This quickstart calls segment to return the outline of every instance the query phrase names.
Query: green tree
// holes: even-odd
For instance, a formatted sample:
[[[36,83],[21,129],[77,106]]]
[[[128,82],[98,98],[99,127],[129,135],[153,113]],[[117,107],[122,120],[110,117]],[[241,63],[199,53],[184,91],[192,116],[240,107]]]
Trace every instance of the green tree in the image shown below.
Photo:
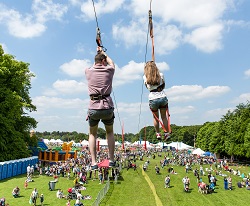
[[[27,157],[30,153],[27,146],[35,146],[37,143],[37,139],[33,140],[36,137],[30,138],[29,131],[36,127],[37,122],[26,113],[31,112],[36,110],[36,108],[32,103],[31,99],[29,96],[29,90],[31,87],[30,79],[34,76],[29,70],[29,64],[24,62],[15,60],[14,56],[8,54],[4,54],[4,52],[0,44],[0,155],[0,161],[4,161],[9,160]]]
[[[246,157],[249,158],[250,156],[250,148],[249,150],[250,146],[250,123],[248,123],[246,131],[244,138],[244,147],[249,149],[246,150]]]

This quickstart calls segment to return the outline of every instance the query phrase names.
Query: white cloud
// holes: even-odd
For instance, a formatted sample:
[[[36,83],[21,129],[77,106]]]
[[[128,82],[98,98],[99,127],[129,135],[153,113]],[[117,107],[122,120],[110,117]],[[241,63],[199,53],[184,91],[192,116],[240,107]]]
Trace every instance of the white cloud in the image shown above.
[[[85,21],[91,20],[95,18],[94,8],[95,7],[95,9],[97,17],[98,18],[105,14],[115,12],[121,8],[125,0],[114,0],[116,1],[110,0],[102,0],[94,1],[94,6],[93,8],[93,2],[89,0],[88,1],[84,1],[81,5],[82,19]],[[75,5],[76,5],[79,3],[76,1],[71,2]]]
[[[87,84],[83,82],[78,82],[74,80],[58,80],[52,84],[54,89],[62,94],[74,94],[81,93],[89,91],[88,90]]]
[[[225,12],[227,12],[234,7],[234,2],[231,0],[191,0],[187,1],[179,0],[172,1],[158,0],[157,3],[152,2],[152,10],[154,30],[154,36],[156,48],[155,52],[161,55],[164,55],[177,48],[183,43],[188,43],[193,45],[200,51],[208,53],[214,52],[222,48],[222,36],[224,28],[223,24],[227,24],[227,21],[223,21],[223,16]],[[137,45],[144,45],[146,41],[146,36],[148,24],[148,19],[146,19],[150,4],[146,4],[144,0],[132,0],[130,5],[127,8],[131,15],[132,20],[127,24],[119,22],[113,26],[113,35],[115,39],[119,40],[119,42],[123,41],[126,47]]]
[[[166,26],[162,25],[156,26],[154,30],[155,46],[157,49],[155,53],[162,55],[163,55],[177,48],[182,41],[182,31],[174,25],[170,25]]]
[[[144,67],[145,63],[137,63],[133,61],[130,61],[128,64],[121,68],[120,69],[117,65],[114,80],[114,86],[117,86],[132,82],[136,80],[142,80],[143,73],[144,71]],[[169,70],[169,66],[164,62],[158,62],[160,63],[156,63],[158,67],[161,72]]]
[[[226,23],[225,24],[228,26],[237,26],[245,28],[243,27],[249,27],[250,26],[250,22],[249,21],[239,20],[228,20],[224,22]]]
[[[202,27],[200,27],[192,31],[191,34],[187,34],[185,37],[185,42],[189,43],[193,45],[199,50],[204,52],[211,53],[215,51],[220,50],[222,47],[221,41],[222,39],[223,25],[221,24],[213,24],[213,25]]]
[[[250,78],[250,69],[249,69],[245,71],[244,74],[246,78]]]
[[[7,47],[6,44],[0,42],[1,47],[2,45],[2,49],[3,49],[5,54],[8,54],[9,52]]]
[[[208,118],[213,117],[213,118],[218,120],[219,119],[223,117],[229,110],[231,111],[234,109],[232,108],[216,108],[218,109],[209,110],[205,112],[205,116]]]
[[[73,95],[78,94],[87,93],[88,89],[87,83],[83,82],[79,82],[75,80],[58,80],[53,83],[52,88],[47,88],[43,91],[43,95],[51,97],[55,96],[64,95]]]
[[[73,60],[60,66],[60,68],[63,72],[72,77],[83,77],[85,74],[85,69],[90,67],[91,65],[91,64],[90,60],[83,60],[73,59]]]
[[[143,47],[146,45],[147,33],[147,22],[145,18],[141,18],[130,22],[129,25],[125,25],[121,24],[124,22],[119,22],[113,25],[112,30],[113,37],[118,41],[118,45],[120,40],[122,40],[127,48],[132,46],[139,45]],[[182,40],[182,32],[174,25],[167,25],[163,23],[158,23],[155,27],[153,31],[155,48],[157,48],[155,51],[156,54],[160,54],[162,55],[168,53],[172,50],[176,49],[178,47]],[[149,35],[148,37],[148,42],[147,46],[149,50],[150,52],[151,50],[151,40]]]
[[[201,99],[215,97],[222,95],[230,91],[230,88],[226,86],[211,86],[204,88],[202,86],[198,85],[183,85],[179,86],[174,86],[168,89],[166,89],[166,92],[170,100],[174,102],[193,101],[199,99]]]
[[[82,109],[84,104],[84,101],[78,98],[72,99],[66,99],[54,97],[39,96],[32,98],[34,105],[38,106],[37,107],[38,112],[39,110],[44,111],[50,109]]]
[[[183,115],[187,113],[193,112],[195,109],[195,107],[191,106],[184,106],[180,107],[174,106],[175,107],[171,107],[171,114],[183,114]]]
[[[36,18],[37,21],[43,23],[44,23],[50,20],[55,20],[60,21],[62,17],[67,11],[67,6],[61,4],[53,3],[53,1],[49,0],[34,0],[33,4],[32,5],[32,9]]]
[[[129,25],[125,26],[122,26],[122,22],[118,22],[118,23],[113,25],[112,30],[113,36],[118,42],[118,44],[120,40],[124,41],[125,46],[128,47],[133,46],[138,44],[141,45],[145,45],[145,41],[147,36],[146,30],[140,22],[141,21],[135,20],[137,21],[131,21]],[[145,27],[145,24],[144,25]],[[138,29],[139,28],[141,29]]]
[[[211,24],[221,19],[225,11],[233,7],[233,0],[209,0],[211,1],[203,0],[191,0],[187,1],[179,0],[172,1],[162,0],[158,0],[156,4],[153,0],[151,6],[153,19],[160,18],[163,22],[168,23],[172,21],[179,23],[183,27],[192,28]],[[145,15],[150,7],[150,3],[146,4],[144,0],[132,0],[128,10],[134,13],[133,14],[136,18],[139,16]]]
[[[7,27],[10,34],[16,37],[23,38],[30,38],[40,36],[46,29],[46,22],[50,20],[61,20],[61,19],[65,12],[67,12],[67,7],[60,4],[56,4],[49,0],[43,1],[39,0],[35,0],[32,4],[32,12],[34,13],[29,13],[23,14],[16,10],[7,8],[4,4],[0,4],[0,23],[5,24]]]
[[[42,92],[44,96],[57,96],[59,94],[55,89],[49,88],[47,88]]]
[[[149,111],[149,108],[148,103],[127,103],[121,102],[119,103],[118,104],[118,112],[120,113],[125,112],[127,114],[134,116],[134,115],[138,115],[139,111],[140,106],[141,107],[141,111]]]
[[[246,103],[248,100],[250,103],[250,93],[245,93],[243,94],[242,94],[238,97],[233,100],[232,103],[238,104],[242,103]]]

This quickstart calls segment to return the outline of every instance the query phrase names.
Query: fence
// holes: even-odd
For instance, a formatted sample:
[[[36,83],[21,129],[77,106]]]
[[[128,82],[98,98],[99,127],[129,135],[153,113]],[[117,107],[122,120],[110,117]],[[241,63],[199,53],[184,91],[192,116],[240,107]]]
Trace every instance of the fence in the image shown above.
[[[106,184],[103,189],[99,192],[95,201],[92,205],[93,206],[99,206],[99,205],[101,201],[105,196],[109,190],[110,186],[110,183],[109,178],[108,176],[108,180]],[[119,169],[119,173],[122,169],[122,164],[119,164],[118,171]],[[118,177],[119,176],[116,176],[114,182],[115,183],[117,183]]]
[[[101,201],[107,193],[110,187],[110,182],[108,177],[108,180],[106,184],[103,189],[99,192],[95,201],[92,205],[93,206],[99,206],[99,205]]]

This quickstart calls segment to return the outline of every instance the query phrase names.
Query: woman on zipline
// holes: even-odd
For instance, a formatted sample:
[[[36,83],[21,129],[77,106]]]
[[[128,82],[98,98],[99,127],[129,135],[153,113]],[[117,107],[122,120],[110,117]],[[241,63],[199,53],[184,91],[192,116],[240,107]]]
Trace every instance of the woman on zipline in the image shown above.
[[[156,65],[154,61],[148,61],[145,66],[144,69],[144,75],[143,77],[144,83],[147,88],[150,92],[148,97],[149,99],[149,107],[153,114],[153,119],[157,140],[162,140],[159,128],[160,119],[159,121],[159,109],[160,111],[162,122],[162,127],[164,131],[164,139],[166,140],[170,137],[169,135],[168,120],[167,115],[168,101],[167,96],[164,91],[165,86],[165,82],[163,73],[160,73],[160,72]]]

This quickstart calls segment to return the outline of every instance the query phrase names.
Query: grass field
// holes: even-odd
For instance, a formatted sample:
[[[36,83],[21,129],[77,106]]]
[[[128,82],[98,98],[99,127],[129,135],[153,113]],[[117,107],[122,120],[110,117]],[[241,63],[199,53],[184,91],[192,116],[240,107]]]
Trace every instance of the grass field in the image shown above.
[[[159,158],[154,159],[156,160],[150,159],[150,163],[149,168],[146,173],[155,187],[157,195],[161,201],[161,204],[157,203],[148,184],[144,182],[146,180],[142,175],[142,169],[138,167],[136,172],[131,169],[122,171],[122,177],[125,181],[121,180],[116,186],[115,184],[106,197],[102,202],[101,206],[122,206],[137,205],[152,206],[156,205],[173,206],[225,206],[243,206],[248,205],[249,200],[247,200],[250,193],[250,191],[243,188],[237,188],[237,182],[242,179],[237,176],[232,176],[233,182],[233,190],[224,190],[223,176],[215,176],[218,179],[215,193],[209,194],[204,194],[198,193],[197,182],[196,178],[190,170],[188,174],[191,182],[189,193],[184,192],[183,189],[182,179],[186,174],[183,166],[174,166],[174,170],[179,174],[170,174],[171,179],[170,188],[164,188],[164,181],[165,177],[168,173],[167,171],[168,167],[161,168],[160,174],[157,175],[154,168],[156,164],[159,165]],[[250,167],[239,167],[239,170],[247,175],[250,171]],[[208,180],[207,176],[202,176],[203,180],[208,184]],[[137,160],[137,165],[141,165],[144,163]],[[207,164],[203,169],[210,167]],[[228,171],[223,174],[229,175]],[[237,169],[238,167],[231,167]]]
[[[216,176],[218,180],[215,193],[211,194],[202,194],[198,193],[196,178],[191,171],[188,174],[191,182],[190,187],[190,192],[186,194],[183,190],[182,178],[186,175],[184,167],[174,166],[174,170],[179,174],[170,174],[171,179],[170,188],[164,188],[164,180],[166,175],[168,174],[167,170],[168,166],[161,169],[160,174],[156,174],[154,168],[157,163],[159,165],[160,158],[158,157],[155,159],[150,159],[149,169],[146,172],[146,177],[148,177],[152,184],[150,187],[140,167],[138,167],[135,171],[131,169],[123,169],[117,183],[116,184],[111,181],[109,192],[99,205],[104,206],[128,206],[132,205],[155,206],[159,206],[163,205],[170,206],[197,206],[195,205],[204,206],[224,206],[222,205],[229,206],[233,205],[235,206],[248,205],[248,199],[250,192],[244,188],[239,188],[235,185],[241,178],[237,176],[232,176],[233,180],[233,191],[223,189],[223,177],[219,176]],[[60,177],[55,191],[48,191],[48,183],[53,177],[41,176],[36,175],[34,178],[34,182],[30,182],[27,190],[24,190],[25,175],[21,175],[13,178],[0,181],[0,197],[5,197],[10,206],[29,206],[29,197],[34,187],[38,189],[39,194],[43,193],[45,198],[44,205],[47,206],[62,206],[66,204],[66,199],[56,199],[56,189],[62,189],[66,195],[67,193],[67,189],[73,186],[73,179],[67,180],[66,178]],[[93,196],[91,200],[83,200],[84,206],[88,206],[92,205],[98,193],[103,187],[98,180],[88,180],[87,188],[81,194]],[[21,189],[21,196],[18,198],[13,198],[11,193],[14,186],[19,186]],[[250,172],[250,167],[239,167],[240,171],[246,174]],[[138,161],[135,163],[139,166],[143,165],[143,161]],[[204,181],[208,183],[207,176],[203,176]],[[150,189],[155,187],[155,192]],[[73,206],[73,200],[71,204]],[[225,171],[224,173],[228,175]]]

